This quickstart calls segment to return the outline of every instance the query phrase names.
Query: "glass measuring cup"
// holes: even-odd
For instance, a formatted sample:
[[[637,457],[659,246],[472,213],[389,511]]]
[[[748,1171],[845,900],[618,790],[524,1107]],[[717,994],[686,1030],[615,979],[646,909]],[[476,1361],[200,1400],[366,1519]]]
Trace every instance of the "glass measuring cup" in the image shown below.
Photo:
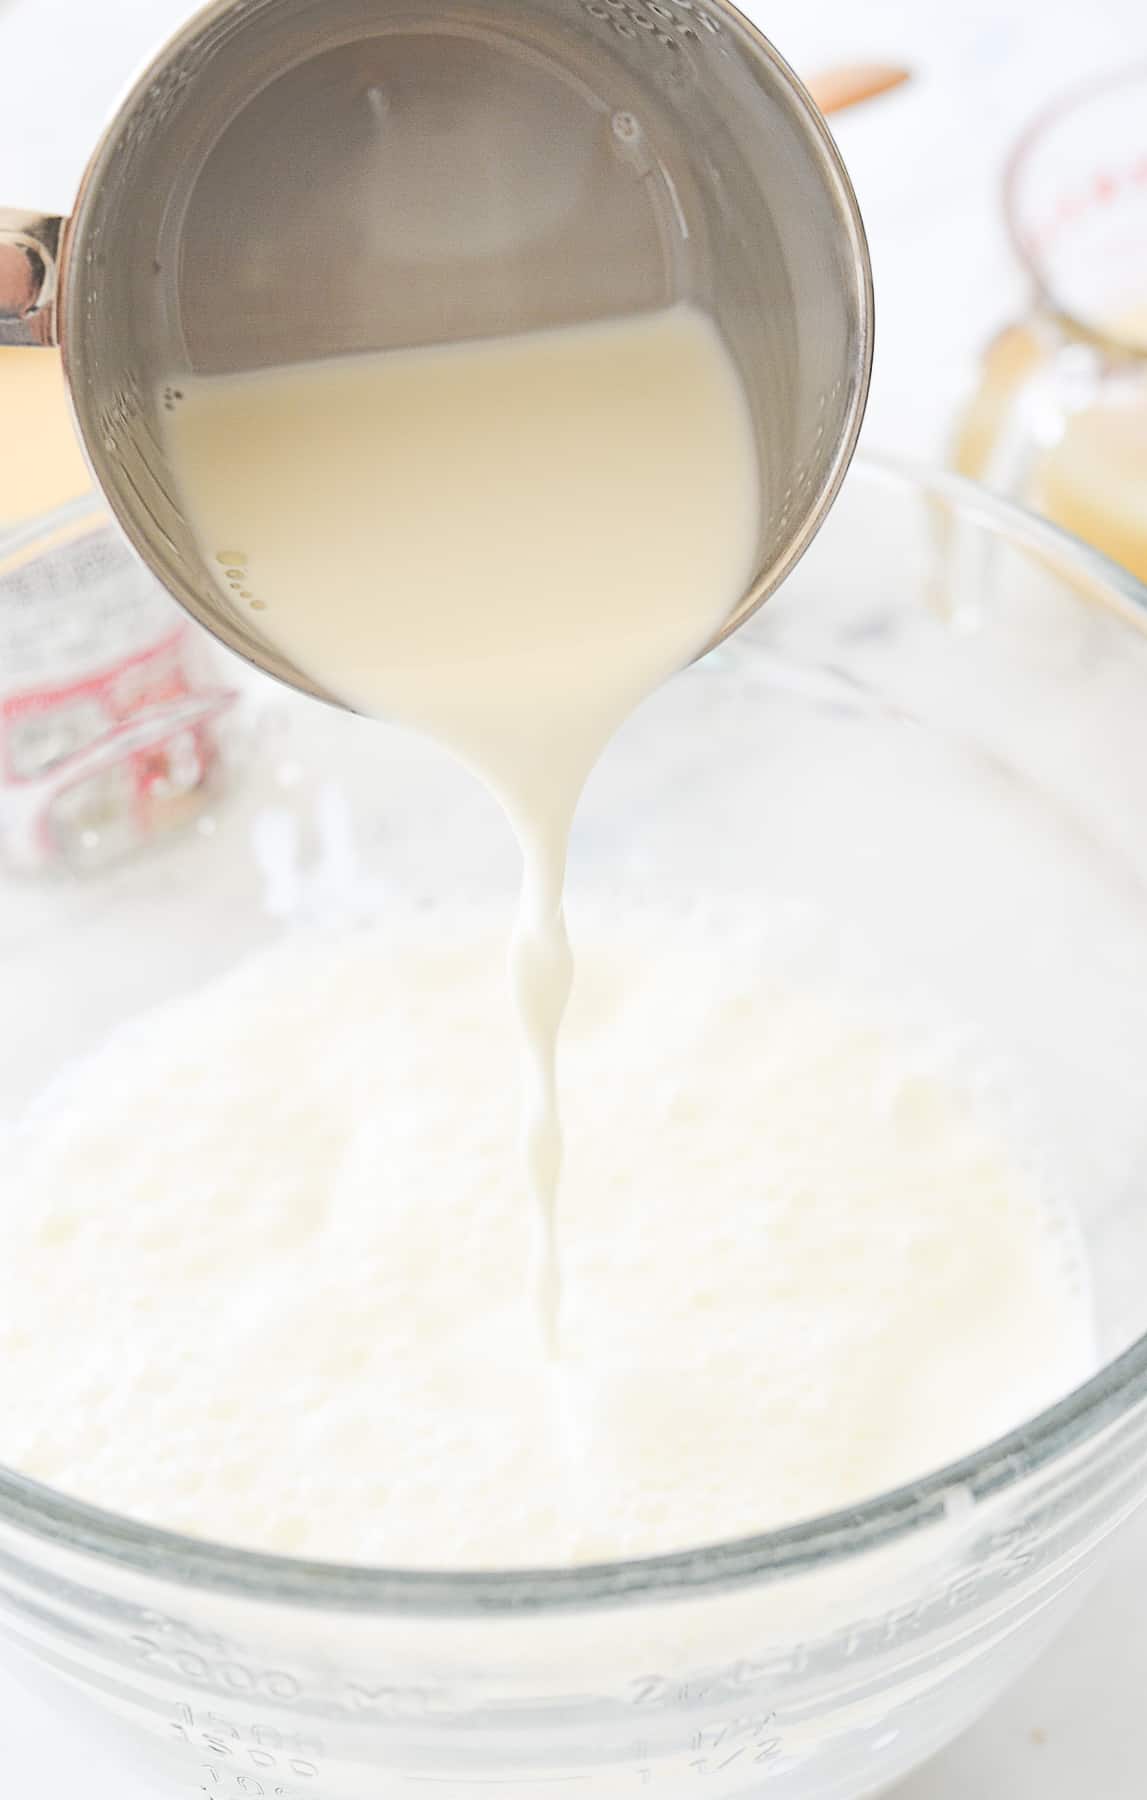
[[[1032,300],[1028,318],[1003,330],[984,354],[979,385],[961,419],[952,451],[956,468],[1038,508],[1147,580],[1147,66],[1094,83],[1053,103],[1029,128],[1011,156],[1004,182],[1005,221],[1014,251],[1031,282]]]
[[[624,728],[588,787],[571,857],[571,915],[595,896],[754,894],[767,914],[810,905],[859,936],[878,965],[1009,1064],[1030,1100],[1032,1135],[1078,1214],[1092,1268],[1101,1370],[1073,1394],[997,1443],[894,1494],[753,1539],[604,1568],[459,1575],[321,1566],[230,1551],[113,1518],[11,1474],[0,1475],[0,1656],[53,1701],[72,1741],[91,1743],[130,1800],[356,1800],[585,1795],[853,1800],[892,1782],[971,1720],[1038,1651],[1075,1606],[1115,1529],[1147,1495],[1147,1153],[1140,1074],[1147,1061],[1147,705],[1147,592],[1045,523],[953,478],[859,465],[791,585],[723,646],[662,689]],[[517,857],[492,801],[430,745],[271,689],[262,757],[209,838],[186,837],[103,883],[0,888],[0,967],[20,1041],[0,1035],[0,1098],[7,1109],[139,1007],[179,995],[285,929],[382,914],[395,888],[430,905],[466,889],[511,906]],[[950,605],[951,544],[963,547],[959,617]]]

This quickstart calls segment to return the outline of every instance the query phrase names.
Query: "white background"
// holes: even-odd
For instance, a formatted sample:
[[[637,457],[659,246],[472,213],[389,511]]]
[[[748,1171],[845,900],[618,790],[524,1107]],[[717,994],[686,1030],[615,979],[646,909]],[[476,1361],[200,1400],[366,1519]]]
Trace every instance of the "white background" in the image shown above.
[[[1088,75],[1147,59],[1147,7],[1137,0],[966,0],[747,0],[747,9],[802,75],[849,61],[901,61],[915,71],[911,87],[839,121],[837,131],[868,225],[877,287],[877,364],[865,435],[868,446],[939,458],[954,407],[972,375],[977,350],[989,331],[1023,303],[1023,288],[1009,262],[998,210],[999,167],[1015,132],[1047,97]],[[1147,1524],[1125,1538],[1111,1571],[1067,1637],[976,1730],[896,1792],[900,1800],[1143,1800],[1147,1779]],[[66,211],[94,135],[137,63],[191,7],[188,0],[0,0],[0,201]],[[0,1767],[4,1793],[30,1800],[155,1800],[120,1776],[108,1777],[36,1702],[0,1688]]]

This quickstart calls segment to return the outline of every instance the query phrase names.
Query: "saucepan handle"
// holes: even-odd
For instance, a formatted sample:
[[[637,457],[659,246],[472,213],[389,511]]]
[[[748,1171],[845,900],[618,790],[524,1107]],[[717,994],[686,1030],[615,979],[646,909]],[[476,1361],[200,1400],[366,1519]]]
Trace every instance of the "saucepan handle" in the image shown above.
[[[66,220],[61,216],[0,207],[0,346],[50,346],[57,343],[57,272],[61,239]]]

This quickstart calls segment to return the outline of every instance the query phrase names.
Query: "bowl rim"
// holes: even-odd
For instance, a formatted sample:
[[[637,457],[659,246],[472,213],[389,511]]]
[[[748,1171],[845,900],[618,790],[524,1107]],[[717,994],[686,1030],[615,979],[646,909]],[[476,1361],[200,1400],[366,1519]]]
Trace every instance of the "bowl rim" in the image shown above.
[[[874,1495],[861,1504],[804,1519],[773,1530],[671,1553],[570,1567],[474,1570],[406,1569],[305,1559],[239,1548],[158,1528],[100,1508],[0,1466],[0,1529],[182,1587],[320,1612],[462,1618],[558,1612],[715,1594],[768,1583],[886,1547],[1003,1493],[1098,1438],[1147,1399],[1147,1339],[1145,1333],[1061,1399],[987,1445],[912,1482]],[[1147,587],[1097,551],[1033,513],[956,475],[890,456],[863,454],[854,465],[862,475],[944,507],[956,517],[1067,571],[1087,598],[1107,603],[1128,626],[1147,634]]]

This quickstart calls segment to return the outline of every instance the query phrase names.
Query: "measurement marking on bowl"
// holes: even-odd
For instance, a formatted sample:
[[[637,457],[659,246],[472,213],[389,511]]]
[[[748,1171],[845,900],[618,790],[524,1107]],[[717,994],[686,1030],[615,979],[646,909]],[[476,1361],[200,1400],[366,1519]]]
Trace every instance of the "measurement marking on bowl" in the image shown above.
[[[259,1695],[273,1701],[294,1701],[302,1696],[303,1688],[298,1678],[283,1670],[256,1670],[232,1659],[216,1661],[196,1650],[184,1648],[178,1644],[165,1645],[143,1634],[133,1634],[129,1640],[142,1662],[158,1665],[187,1679],[218,1684],[233,1694]]]

